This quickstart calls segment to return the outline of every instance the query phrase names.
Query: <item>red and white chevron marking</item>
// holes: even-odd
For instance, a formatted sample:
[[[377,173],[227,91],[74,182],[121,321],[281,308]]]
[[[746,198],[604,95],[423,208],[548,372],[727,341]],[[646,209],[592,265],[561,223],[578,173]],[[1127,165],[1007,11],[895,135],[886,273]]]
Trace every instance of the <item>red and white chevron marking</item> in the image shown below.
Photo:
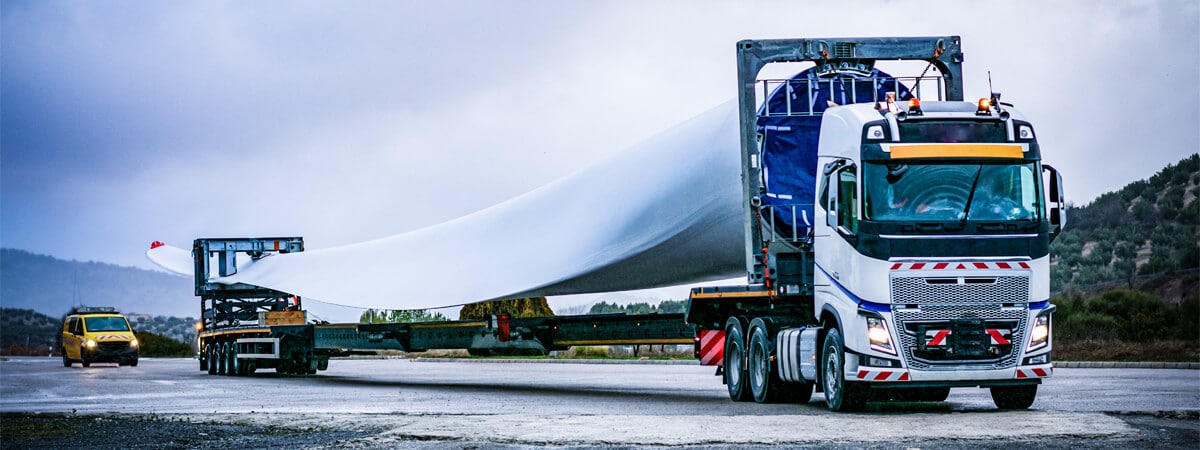
[[[860,369],[855,375],[856,379],[870,381],[909,381],[909,375],[907,370],[872,369]]]
[[[130,338],[129,336],[121,335],[101,335],[96,338],[97,341],[106,340],[116,339],[125,340],[129,340]]]
[[[1020,379],[1033,378],[1043,378],[1051,376],[1053,370],[1053,366],[1043,366],[1045,367],[1022,368],[1018,368],[1016,372],[1016,378]]]
[[[721,330],[700,330],[700,364],[706,366],[715,366],[723,364],[725,340],[725,332]]]
[[[939,270],[1026,270],[1031,268],[1028,262],[945,262],[929,263],[918,262],[914,263],[894,263],[890,269],[894,271]]]
[[[926,330],[926,336],[927,340],[926,345],[930,347],[936,347],[944,345],[947,337],[951,334],[951,330]],[[1011,331],[999,329],[987,329],[986,331],[990,338],[991,343],[997,345],[1011,345]]]

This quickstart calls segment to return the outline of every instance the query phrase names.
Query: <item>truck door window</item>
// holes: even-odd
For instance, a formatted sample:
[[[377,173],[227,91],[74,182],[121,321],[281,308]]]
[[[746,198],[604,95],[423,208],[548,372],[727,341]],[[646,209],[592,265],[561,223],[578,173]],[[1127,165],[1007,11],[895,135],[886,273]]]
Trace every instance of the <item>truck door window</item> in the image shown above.
[[[838,226],[844,232],[853,235],[857,233],[858,206],[857,197],[857,177],[854,166],[849,166],[842,169],[838,172]]]

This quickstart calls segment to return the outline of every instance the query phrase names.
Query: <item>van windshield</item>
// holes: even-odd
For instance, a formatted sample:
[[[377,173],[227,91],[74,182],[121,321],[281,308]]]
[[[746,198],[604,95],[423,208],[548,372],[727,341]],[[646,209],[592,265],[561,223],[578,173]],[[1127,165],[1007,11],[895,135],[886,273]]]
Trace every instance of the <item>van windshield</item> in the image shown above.
[[[84,317],[86,330],[91,332],[102,331],[129,331],[129,327],[127,321],[121,317]]]
[[[863,165],[865,216],[866,220],[902,222],[931,221],[1040,221],[1042,216],[1042,198],[1035,163],[967,164],[923,162],[909,163],[869,162]]]

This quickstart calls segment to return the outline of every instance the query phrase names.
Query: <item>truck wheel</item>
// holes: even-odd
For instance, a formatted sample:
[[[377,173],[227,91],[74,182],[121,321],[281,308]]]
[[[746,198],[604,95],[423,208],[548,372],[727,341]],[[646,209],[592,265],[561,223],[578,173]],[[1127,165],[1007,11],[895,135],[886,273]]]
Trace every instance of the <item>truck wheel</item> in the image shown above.
[[[207,366],[206,370],[209,375],[217,375],[217,368],[218,364],[217,359],[216,348],[215,344],[211,344],[206,347],[205,352],[207,360]]]
[[[62,358],[64,367],[68,367],[68,368],[72,366],[72,361],[67,356],[65,348],[60,348],[62,352]]]
[[[1026,409],[1030,407],[1035,399],[1037,391],[1037,385],[1028,385],[1026,386],[999,386],[990,388],[992,399],[996,406],[1001,409]]]
[[[748,374],[746,364],[746,356],[744,331],[745,327],[744,321],[737,317],[732,317],[727,320],[726,329],[724,360],[723,368],[727,389],[731,399],[736,402],[750,401],[754,396],[747,382]]]
[[[773,344],[766,322],[758,317],[751,322],[750,330],[748,368],[750,387],[755,401],[759,403],[774,403],[786,401],[787,397],[784,393],[785,387],[777,372],[771,368],[771,356]]]
[[[865,386],[858,383],[845,381],[844,373],[845,361],[844,342],[839,330],[835,328],[829,331],[825,338],[823,348],[824,382],[823,386],[828,408],[833,411],[858,411],[864,408],[869,393]]]
[[[224,376],[228,374],[227,367],[227,347],[225,343],[221,343],[216,345],[217,375]]]
[[[228,344],[227,355],[228,360],[227,361],[228,375],[233,376],[239,376],[244,374],[244,368],[238,359],[237,354],[237,345],[235,341]]]

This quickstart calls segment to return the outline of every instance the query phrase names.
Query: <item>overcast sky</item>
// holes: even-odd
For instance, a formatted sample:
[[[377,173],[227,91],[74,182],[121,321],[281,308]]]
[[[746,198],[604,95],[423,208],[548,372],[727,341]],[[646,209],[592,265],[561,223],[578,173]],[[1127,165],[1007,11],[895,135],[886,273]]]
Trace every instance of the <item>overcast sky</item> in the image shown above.
[[[967,98],[986,96],[988,70],[996,88],[1034,121],[1046,160],[1064,173],[1069,198],[1082,205],[1200,149],[1200,1],[857,1],[800,2],[593,1],[109,2],[3,1],[0,59],[0,245],[60,257],[150,268],[142,253],[155,239],[186,247],[196,237],[302,235],[310,249],[358,242],[436,224],[495,204],[566,175],[735,96],[735,41],[746,38],[867,36],[962,35]]]

